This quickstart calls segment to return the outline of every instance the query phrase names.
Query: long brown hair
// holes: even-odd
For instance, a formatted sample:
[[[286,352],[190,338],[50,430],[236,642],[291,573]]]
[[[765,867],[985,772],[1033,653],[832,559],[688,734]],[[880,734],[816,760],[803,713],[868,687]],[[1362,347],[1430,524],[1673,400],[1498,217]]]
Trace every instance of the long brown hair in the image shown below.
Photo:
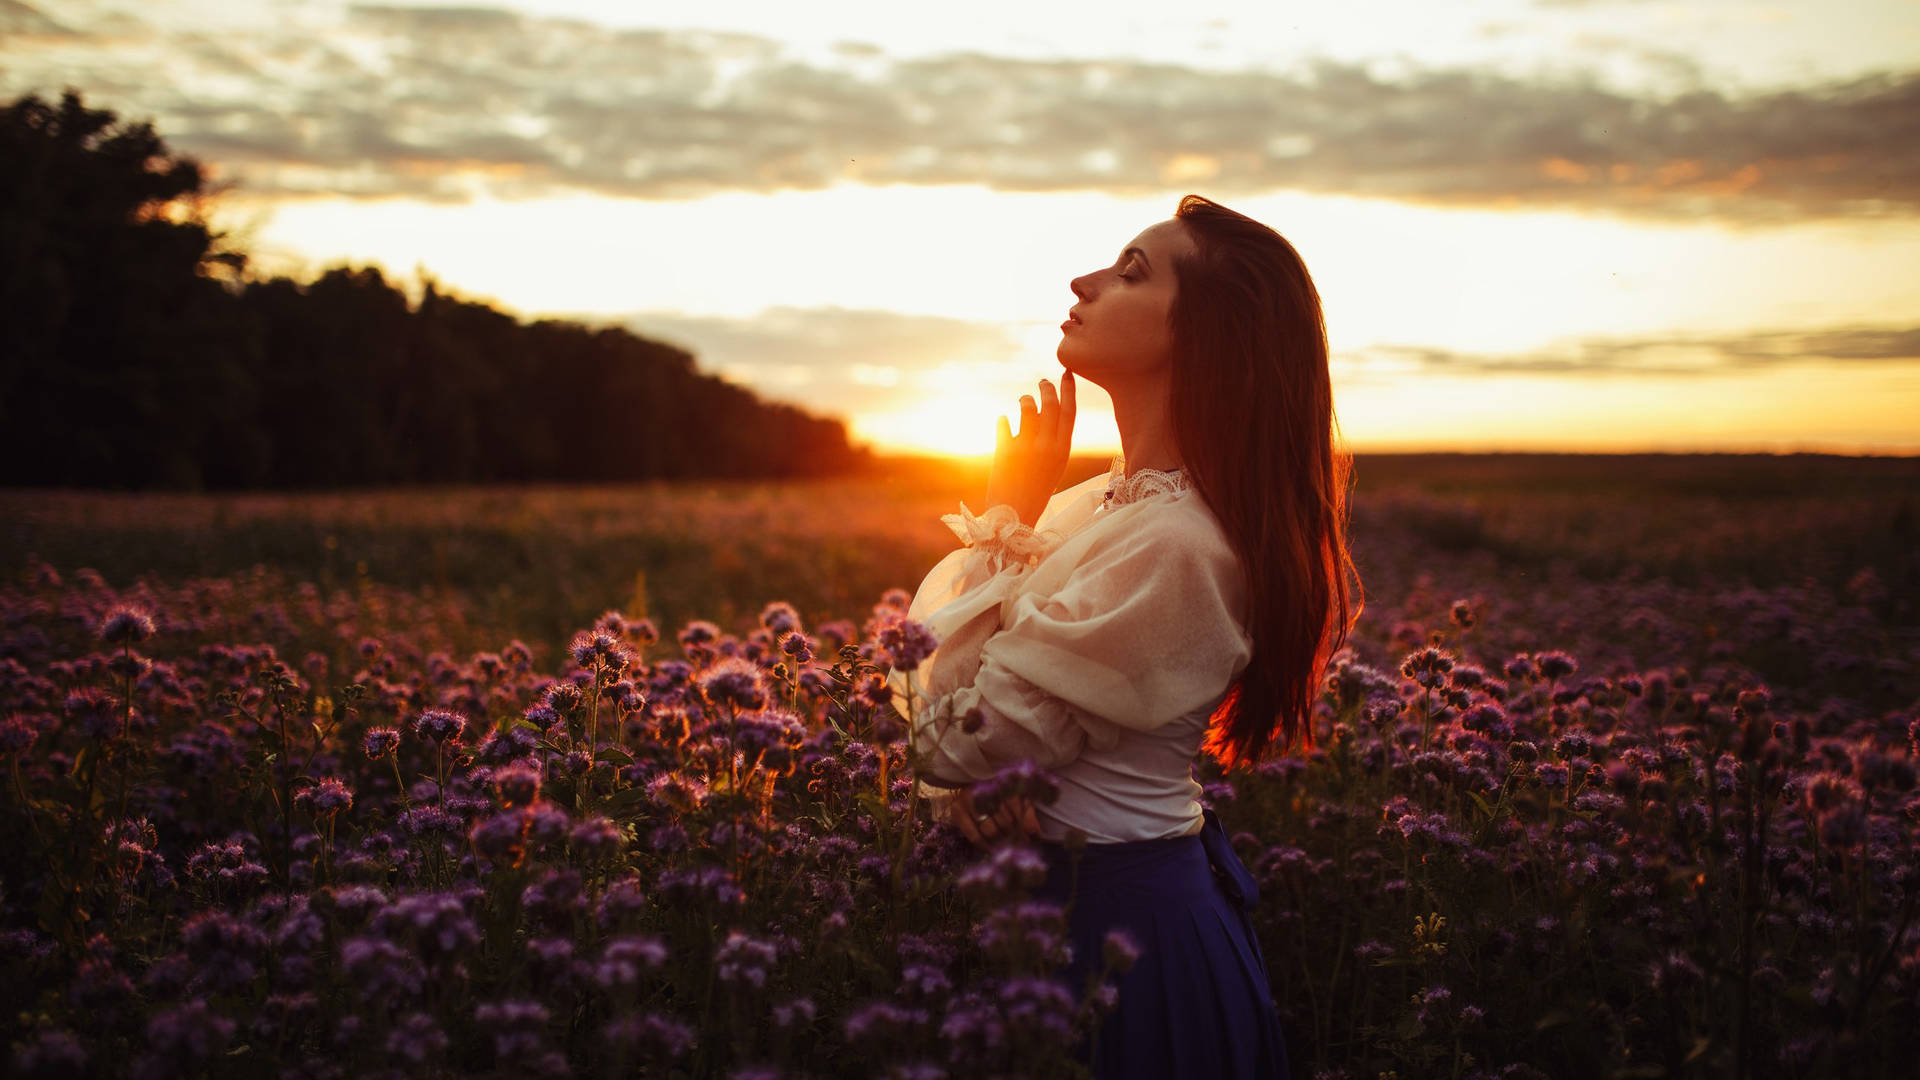
[[[1198,254],[1173,260],[1178,286],[1169,316],[1174,349],[1169,408],[1187,474],[1223,527],[1245,571],[1252,658],[1212,715],[1205,747],[1223,766],[1254,762],[1266,753],[1277,731],[1282,752],[1298,742],[1312,747],[1312,712],[1330,656],[1342,646],[1365,601],[1347,542],[1352,455],[1336,446],[1327,339],[1320,299],[1305,265],[1291,244],[1271,228],[1203,197],[1188,194],[1173,215],[1186,225]]]

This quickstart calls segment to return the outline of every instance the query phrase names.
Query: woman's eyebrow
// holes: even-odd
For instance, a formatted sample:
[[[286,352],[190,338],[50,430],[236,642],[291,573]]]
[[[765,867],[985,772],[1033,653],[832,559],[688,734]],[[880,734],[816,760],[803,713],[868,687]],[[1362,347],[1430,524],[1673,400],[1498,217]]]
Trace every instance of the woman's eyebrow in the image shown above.
[[[1136,246],[1125,248],[1121,254],[1123,258],[1128,254],[1137,255],[1143,264],[1147,264],[1150,269],[1150,263],[1144,250]]]

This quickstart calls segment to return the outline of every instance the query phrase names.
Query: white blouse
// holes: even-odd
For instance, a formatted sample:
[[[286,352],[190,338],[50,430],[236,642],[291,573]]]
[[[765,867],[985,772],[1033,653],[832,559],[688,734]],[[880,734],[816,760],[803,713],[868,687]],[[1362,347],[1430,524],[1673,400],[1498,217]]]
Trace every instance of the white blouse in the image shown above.
[[[1054,495],[1033,529],[1022,525],[1008,505],[943,517],[963,543],[927,574],[907,612],[934,632],[939,647],[913,671],[889,671],[896,708],[909,719],[924,795],[937,800],[1019,758],[1031,759],[1060,779],[1060,799],[1035,809],[1043,840],[1059,842],[1076,828],[1097,844],[1196,834],[1203,824],[1193,769],[1213,709],[1252,656],[1243,616],[1244,573],[1218,521],[1181,471],[1140,470],[1130,477],[1117,456],[1108,472]],[[982,724],[970,734],[962,720],[975,710]]]

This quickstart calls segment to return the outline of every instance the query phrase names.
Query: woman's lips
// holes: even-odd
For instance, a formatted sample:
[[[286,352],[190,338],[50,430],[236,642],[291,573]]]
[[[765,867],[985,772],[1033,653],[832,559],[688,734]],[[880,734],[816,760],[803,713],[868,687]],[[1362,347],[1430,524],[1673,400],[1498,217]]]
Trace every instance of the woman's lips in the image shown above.
[[[1067,320],[1061,324],[1061,328],[1064,332],[1068,327],[1073,326],[1080,325],[1080,322],[1076,315],[1070,312]]]

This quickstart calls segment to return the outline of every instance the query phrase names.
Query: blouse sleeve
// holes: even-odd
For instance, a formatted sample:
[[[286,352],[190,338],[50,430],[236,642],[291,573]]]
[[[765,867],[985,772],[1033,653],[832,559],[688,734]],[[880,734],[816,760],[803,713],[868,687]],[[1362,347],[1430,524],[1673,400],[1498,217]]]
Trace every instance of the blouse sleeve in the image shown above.
[[[936,610],[931,617],[948,616],[941,648],[955,651],[905,682],[913,715],[914,746],[925,777],[935,784],[979,780],[1020,757],[1051,768],[1077,757],[1086,747],[1107,748],[1117,743],[1121,729],[1151,730],[1217,700],[1252,655],[1239,615],[1244,586],[1237,559],[1209,518],[1198,517],[1185,495],[1126,506],[1045,560],[1029,565],[1014,564],[975,585],[983,602]],[[977,711],[978,724],[961,722]]]

